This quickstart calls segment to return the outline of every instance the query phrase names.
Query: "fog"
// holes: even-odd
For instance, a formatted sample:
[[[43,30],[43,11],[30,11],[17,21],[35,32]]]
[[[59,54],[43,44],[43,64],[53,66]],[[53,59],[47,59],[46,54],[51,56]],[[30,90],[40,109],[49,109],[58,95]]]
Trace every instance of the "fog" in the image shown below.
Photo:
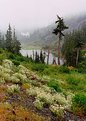
[[[18,29],[34,29],[46,26],[52,23],[56,20],[56,16],[57,14],[63,17],[75,15],[85,13],[86,11],[86,0],[0,0],[0,29],[6,29],[9,23],[12,25],[13,28],[14,26]]]

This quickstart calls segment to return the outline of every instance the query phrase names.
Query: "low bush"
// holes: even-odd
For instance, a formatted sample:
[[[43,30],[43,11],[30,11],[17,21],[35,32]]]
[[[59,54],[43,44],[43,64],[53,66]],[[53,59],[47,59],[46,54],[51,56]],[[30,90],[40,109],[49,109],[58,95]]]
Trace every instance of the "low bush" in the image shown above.
[[[10,79],[12,83],[16,84],[20,83],[20,79],[19,79],[15,76],[11,76]]]
[[[76,87],[79,83],[81,81],[77,79],[79,78],[75,78],[71,76],[69,76],[66,80],[69,85],[76,85]]]
[[[14,65],[19,66],[20,64],[20,62],[16,60],[12,60],[12,63],[13,61]]]
[[[54,101],[60,105],[64,106],[62,105],[68,105],[68,101],[63,94],[57,93],[53,95]]]
[[[35,91],[34,87],[30,87],[30,89],[27,89],[26,92],[28,94],[31,96],[37,96],[37,92]]]
[[[61,73],[70,73],[70,69],[66,66],[61,66],[58,68],[58,72]]]
[[[22,62],[26,61],[27,62],[31,62],[32,61],[31,58],[29,58],[25,57],[20,54],[18,55],[11,53],[10,52],[8,59],[18,61],[18,62]]]
[[[30,84],[28,83],[24,83],[23,85],[22,83],[22,88],[25,89],[30,89]]]
[[[12,61],[11,61],[7,59],[3,60],[3,64],[2,62],[3,67],[7,68],[8,69],[12,69],[13,65]]]
[[[84,50],[82,51],[81,52],[82,57],[81,60],[78,65],[78,72],[81,73],[86,73],[86,51]]]
[[[61,92],[62,91],[57,81],[55,80],[51,80],[46,84],[53,89],[58,92]]]
[[[43,64],[39,64],[41,63],[37,64],[33,64],[32,69],[34,71],[43,72],[46,67],[47,69],[47,65]]]
[[[86,115],[86,95],[84,94],[77,94],[73,97],[72,102],[72,110],[76,113],[82,115]]]
[[[48,75],[54,75],[52,74],[56,75],[58,72],[58,67],[48,66],[48,67],[44,69],[43,74]]]
[[[12,86],[7,86],[7,92],[10,93],[15,93],[20,91],[20,89],[19,85],[10,85]]]
[[[9,56],[9,59],[15,59],[15,55],[11,53]]]
[[[24,75],[20,73],[16,73],[12,75],[19,80],[21,80],[18,82],[23,83],[27,82],[27,78],[26,75]],[[16,80],[15,79],[15,81],[16,81]]]
[[[54,99],[51,93],[48,93],[43,90],[41,90],[43,91],[38,94],[37,95],[37,99],[38,99],[43,102],[44,102],[44,104],[48,106],[54,103]]]
[[[5,82],[4,78],[1,78],[0,76],[0,84],[4,84]]]
[[[44,103],[37,99],[34,101],[34,105],[38,110],[42,110],[43,106]]]
[[[51,105],[50,108],[51,111],[54,115],[60,117],[58,118],[62,118],[64,114],[64,107],[60,107],[59,105],[55,104],[56,105]]]

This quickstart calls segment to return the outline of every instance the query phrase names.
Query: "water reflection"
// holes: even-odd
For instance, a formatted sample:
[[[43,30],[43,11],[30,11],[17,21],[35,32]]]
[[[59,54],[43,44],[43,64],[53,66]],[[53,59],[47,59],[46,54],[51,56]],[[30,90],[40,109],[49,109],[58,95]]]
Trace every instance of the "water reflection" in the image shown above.
[[[36,51],[37,51],[37,52],[39,55],[41,50],[24,50],[23,48],[21,51],[20,49],[20,53],[24,56],[27,56],[28,54],[28,57],[32,57],[33,60],[34,55],[33,57],[33,53],[35,56]],[[56,57],[51,53],[49,55],[49,64],[52,64],[53,63],[53,59],[57,60],[56,61],[56,64],[58,64],[58,58]],[[44,53],[45,52],[45,63],[47,63],[47,58],[48,54],[47,50],[46,52],[44,51],[41,51]],[[60,60],[61,62],[62,65],[62,60]]]

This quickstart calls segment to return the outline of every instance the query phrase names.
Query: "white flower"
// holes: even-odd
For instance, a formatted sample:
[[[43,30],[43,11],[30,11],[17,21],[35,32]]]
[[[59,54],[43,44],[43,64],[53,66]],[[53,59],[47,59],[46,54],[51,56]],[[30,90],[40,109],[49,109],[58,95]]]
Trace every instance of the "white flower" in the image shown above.
[[[27,93],[32,96],[36,96],[37,94],[33,87],[31,87],[31,88],[26,90]]]
[[[15,76],[14,75],[10,77],[10,80],[14,83],[19,83],[20,81],[20,79],[19,79]]]
[[[3,66],[0,65],[0,70],[2,71],[3,70]]]
[[[55,101],[56,102],[60,105],[61,104],[62,105],[66,105],[67,104],[67,100],[65,98],[63,94],[62,94],[56,93],[58,94],[54,94],[53,97]]]
[[[11,80],[10,79],[10,75],[7,73],[3,73],[2,77],[3,77],[5,81],[10,82]]]
[[[43,85],[42,88],[43,88],[45,92],[47,92],[51,93],[51,91],[50,87],[46,86],[48,85]]]
[[[12,61],[11,61],[7,59],[3,60],[3,64],[2,62],[3,67],[8,68],[8,69],[12,68],[13,64]]]
[[[5,82],[4,78],[0,78],[0,83],[5,83]]]
[[[50,108],[51,112],[56,115],[60,117],[63,117],[64,113],[64,107],[60,107],[59,105],[55,104],[53,105],[51,105]]]
[[[27,81],[27,79],[26,75],[22,75],[21,73],[16,73],[12,75],[14,76],[14,77],[20,80],[21,84],[22,83]]]
[[[7,92],[12,93],[21,91],[20,90],[20,89],[19,85],[10,85],[12,86],[7,86]]]
[[[41,110],[43,107],[43,105],[44,103],[37,99],[34,101],[34,105],[37,109]]]

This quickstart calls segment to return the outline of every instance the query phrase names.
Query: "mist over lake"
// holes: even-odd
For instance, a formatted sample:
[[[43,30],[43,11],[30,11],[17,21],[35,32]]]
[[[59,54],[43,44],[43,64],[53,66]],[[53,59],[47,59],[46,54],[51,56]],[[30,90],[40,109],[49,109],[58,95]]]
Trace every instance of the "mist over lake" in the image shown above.
[[[27,56],[28,54],[28,57],[32,57],[33,60],[33,51],[34,51],[34,55],[36,51],[37,51],[37,52],[39,55],[41,50],[26,50],[22,49],[21,48],[20,52],[23,56]],[[58,58],[56,57],[51,53],[49,55],[49,64],[52,64],[53,62],[53,57],[55,59],[57,64],[58,64]],[[47,62],[47,58],[48,52],[46,51],[42,51],[46,53],[45,62],[46,64]],[[62,60],[60,60],[61,62],[61,64],[63,64]]]

